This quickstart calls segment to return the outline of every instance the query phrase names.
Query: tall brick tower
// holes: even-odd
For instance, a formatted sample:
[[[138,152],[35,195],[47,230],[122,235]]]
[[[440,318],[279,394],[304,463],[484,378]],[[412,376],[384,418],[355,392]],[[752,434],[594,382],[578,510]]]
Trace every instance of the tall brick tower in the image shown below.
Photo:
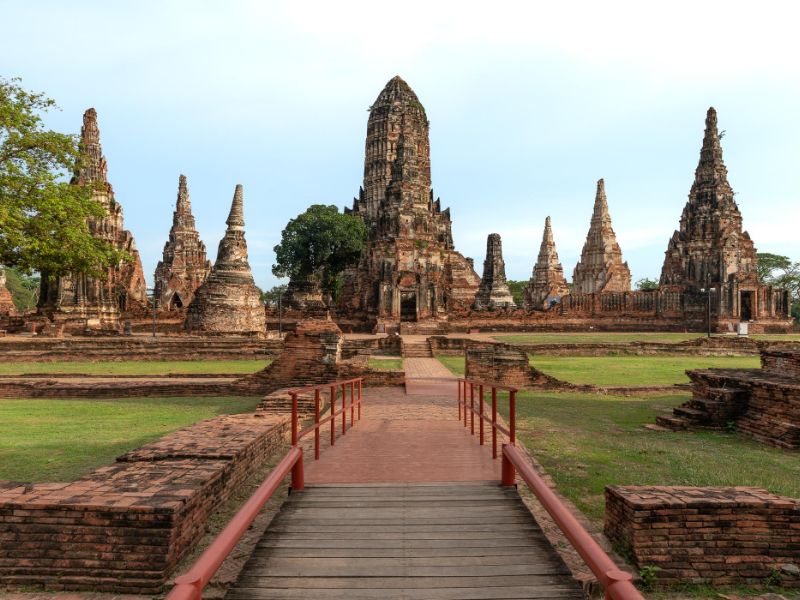
[[[573,285],[572,292],[576,294],[587,293],[631,291],[631,275],[627,262],[623,262],[621,249],[612,226],[603,179],[597,181],[596,196],[590,226],[580,259],[573,272]]]
[[[173,221],[168,240],[163,251],[163,258],[157,265],[154,276],[155,288],[155,295],[162,310],[172,310],[187,307],[193,298],[196,290],[205,280],[211,269],[211,263],[207,258],[206,249],[197,232],[185,175],[180,175],[176,206],[173,216]]]
[[[523,292],[523,305],[528,310],[550,308],[551,304],[559,302],[562,297],[570,293],[563,271],[554,240],[551,222],[551,217],[546,217],[540,250],[529,281]]]
[[[88,224],[92,235],[131,255],[133,260],[109,269],[105,279],[76,274],[59,277],[51,277],[42,273],[38,312],[56,320],[76,320],[85,321],[87,325],[113,329],[119,326],[119,312],[143,307],[147,304],[146,286],[139,254],[132,234],[124,228],[122,207],[115,197],[113,189],[107,178],[107,164],[102,152],[96,109],[90,108],[84,113],[80,145],[82,163],[70,182],[74,185],[93,186],[93,198],[104,207],[106,215],[98,219],[89,219]]]
[[[350,212],[363,218],[369,229],[369,242],[358,266],[346,272],[341,304],[344,309],[388,321],[413,321],[432,318],[445,318],[450,313],[469,309],[474,300],[480,280],[469,261],[454,250],[449,209],[442,210],[440,200],[434,198],[431,184],[429,126],[425,109],[407,83],[395,76],[387,84],[371,107],[367,128],[363,185]]]

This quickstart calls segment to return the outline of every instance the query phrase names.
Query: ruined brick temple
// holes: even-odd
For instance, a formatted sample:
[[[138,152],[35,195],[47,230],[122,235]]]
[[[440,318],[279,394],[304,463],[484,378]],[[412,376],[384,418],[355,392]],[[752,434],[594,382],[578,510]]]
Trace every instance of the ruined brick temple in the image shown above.
[[[117,201],[112,187],[107,178],[107,164],[102,152],[96,110],[91,108],[84,112],[80,143],[81,164],[71,180],[72,185],[92,186],[94,199],[102,205],[107,214],[99,219],[90,218],[88,223],[91,234],[109,243],[119,250],[126,252],[134,259],[108,269],[105,279],[82,274],[72,274],[64,276],[51,276],[42,272],[38,313],[56,321],[62,321],[81,328],[85,326],[102,329],[118,329],[121,312],[146,306],[147,301],[145,281],[140,258],[132,234],[124,228],[122,207]]]
[[[357,267],[346,271],[340,307],[347,312],[363,313],[370,320],[394,323],[427,319],[445,319],[451,314],[469,309],[473,303],[480,281],[470,261],[454,249],[449,208],[442,211],[440,199],[434,197],[431,184],[429,124],[424,107],[407,83],[398,76],[388,82],[371,107],[367,127],[363,184],[349,212],[362,218],[369,229],[368,244]]]
[[[552,231],[551,219],[548,215],[545,221],[545,225],[541,244],[537,260],[534,266],[531,278],[523,291],[523,302],[525,310],[542,309],[547,309],[559,302],[562,297],[570,293],[558,255]]]
[[[211,334],[254,335],[265,334],[266,318],[259,290],[255,285],[248,259],[247,245],[245,238],[243,206],[243,186],[237,184],[228,218],[226,232],[219,244],[216,261],[206,281],[196,290],[194,298],[188,307],[184,328],[192,332]]]
[[[12,296],[6,285],[6,275],[4,269],[0,266],[0,315],[14,315],[16,311]]]
[[[600,179],[597,183],[596,197],[590,226],[580,259],[573,272],[573,291],[577,293],[622,292],[631,290],[631,276],[627,263],[622,261],[622,253],[612,226],[605,190],[604,180]]]
[[[789,291],[775,289],[758,283],[756,250],[748,233],[743,230],[742,217],[727,177],[717,126],[717,113],[713,107],[707,111],[705,132],[699,161],[687,203],[681,216],[679,228],[669,241],[660,281],[662,287],[692,294],[710,289],[711,316],[719,329],[741,321],[773,321],[787,318],[789,309]]]
[[[505,271],[505,265],[502,254],[502,243],[500,235],[492,232],[487,239],[487,248],[483,274],[475,300],[474,307],[479,310],[514,307],[515,303],[508,286]]]
[[[185,308],[190,304],[198,287],[204,282],[211,270],[211,263],[207,258],[205,245],[200,239],[192,212],[186,176],[180,174],[177,200],[168,240],[163,251],[163,258],[157,265],[154,276],[155,297],[161,310],[173,310]]]

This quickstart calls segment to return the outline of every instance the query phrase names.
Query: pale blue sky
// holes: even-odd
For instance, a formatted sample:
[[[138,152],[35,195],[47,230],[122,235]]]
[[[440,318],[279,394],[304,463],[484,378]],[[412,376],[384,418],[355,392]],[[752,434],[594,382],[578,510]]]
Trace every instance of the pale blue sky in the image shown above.
[[[61,2],[0,0],[0,75],[21,77],[26,88],[48,92],[63,109],[47,118],[55,129],[78,132],[85,108],[96,107],[112,183],[138,245],[149,283],[169,230],[179,174],[186,173],[198,227],[213,260],[236,183],[243,183],[250,259],[258,285],[271,287],[272,249],[287,221],[313,203],[349,205],[361,182],[367,109],[390,77],[399,74],[414,88],[430,116],[433,190],[452,211],[455,245],[481,268],[488,233],[501,233],[509,279],[528,279],[537,254],[545,217],[551,214],[557,247],[567,276],[571,276],[589,224],[597,179],[604,176],[614,226],[634,279],[658,277],[666,244],[676,226],[694,175],[708,106],[717,107],[725,158],[745,223],[760,251],[780,252],[800,261],[800,91],[798,14],[792,3],[676,2],[655,7],[648,2],[401,2]]]

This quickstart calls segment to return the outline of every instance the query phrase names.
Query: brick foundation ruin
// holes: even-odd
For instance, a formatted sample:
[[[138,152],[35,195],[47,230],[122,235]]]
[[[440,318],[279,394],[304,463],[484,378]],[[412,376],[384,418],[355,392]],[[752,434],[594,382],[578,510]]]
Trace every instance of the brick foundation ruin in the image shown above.
[[[511,345],[499,343],[487,343],[467,341],[464,349],[465,359],[465,377],[490,382],[495,382],[504,385],[522,388],[531,387],[562,387],[564,383],[530,366],[527,353]]]
[[[222,416],[193,425],[119,457],[114,465],[100,468],[74,482],[27,484],[0,481],[0,584],[11,586],[42,586],[48,590],[90,589],[97,591],[144,594],[160,594],[169,574],[205,533],[209,517],[252,470],[284,445],[289,423],[285,417],[250,414]]]
[[[760,441],[777,446],[792,449],[800,448],[800,349],[769,349],[761,352],[762,369],[709,369],[686,372],[692,382],[693,399],[673,410],[673,415],[657,417],[657,424],[674,430],[701,428],[723,429],[732,426]]]
[[[759,488],[724,487],[610,486],[606,490],[605,534],[620,552],[628,556],[638,568],[657,567],[656,576],[660,583],[669,584],[685,582],[724,585],[747,583],[763,583],[777,572],[784,587],[800,587],[800,576],[792,575],[800,564],[800,501],[775,495]]]

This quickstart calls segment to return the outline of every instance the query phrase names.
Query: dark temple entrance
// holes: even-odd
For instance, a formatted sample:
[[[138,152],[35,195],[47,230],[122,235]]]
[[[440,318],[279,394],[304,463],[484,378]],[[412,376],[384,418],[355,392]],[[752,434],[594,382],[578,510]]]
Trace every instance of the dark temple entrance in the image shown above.
[[[171,297],[169,309],[174,310],[183,308],[183,304],[178,294],[174,293],[172,299]]]
[[[400,313],[401,321],[417,321],[417,293],[414,291],[400,292]]]
[[[754,291],[740,292],[740,319],[743,321],[749,321],[753,319],[753,301]]]

